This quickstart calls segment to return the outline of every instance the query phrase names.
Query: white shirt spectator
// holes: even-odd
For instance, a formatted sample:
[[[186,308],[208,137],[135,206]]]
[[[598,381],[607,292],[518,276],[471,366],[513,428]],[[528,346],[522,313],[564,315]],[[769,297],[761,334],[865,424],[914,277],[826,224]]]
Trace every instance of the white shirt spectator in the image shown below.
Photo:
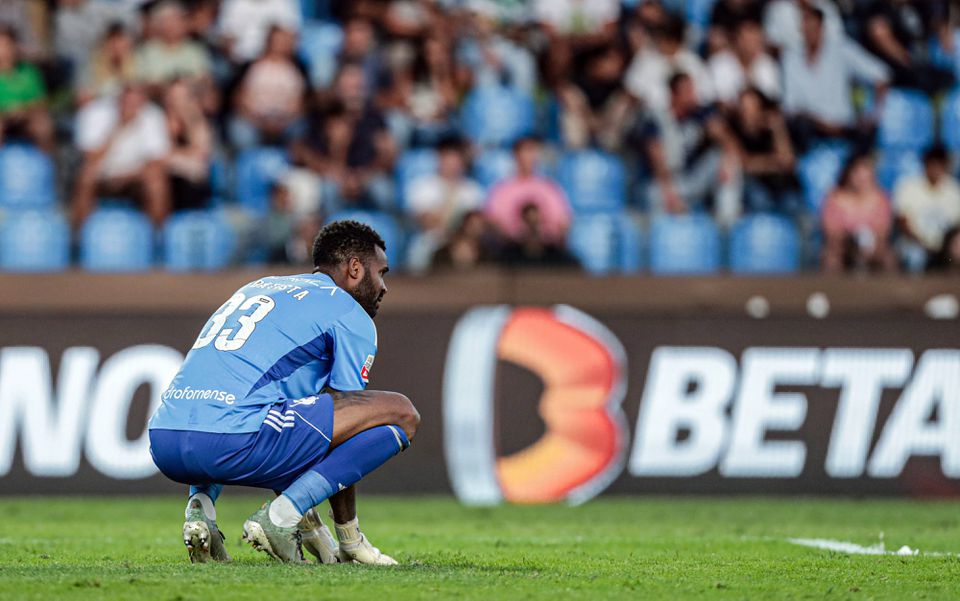
[[[811,63],[802,44],[797,48],[784,53],[783,60],[784,88],[783,108],[788,115],[806,114],[830,125],[849,126],[854,123],[855,115],[851,95],[851,85],[855,78],[875,85],[889,81],[890,73],[886,65],[845,36],[825,36],[820,51]]]
[[[225,0],[220,10],[220,30],[222,37],[233,40],[232,57],[239,62],[252,60],[260,56],[264,48],[267,36],[272,26],[277,25],[292,31],[299,31],[301,27],[301,15],[299,6],[296,0]]]
[[[736,101],[743,90],[748,87],[754,87],[771,100],[779,100],[781,93],[781,80],[779,64],[770,56],[765,53],[755,59],[746,71],[734,52],[725,50],[715,54],[709,61],[709,68],[712,76],[712,80],[718,100],[725,103],[732,103]]]
[[[468,178],[464,178],[452,184],[438,175],[427,175],[412,181],[406,195],[408,200],[407,207],[408,211],[413,214],[428,214],[442,213],[443,221],[445,226],[452,226],[462,214],[468,211],[481,208],[484,203],[484,192],[480,185]]]
[[[620,13],[620,2],[616,0],[535,0],[534,13],[537,21],[548,26],[560,34],[596,33],[609,24],[617,21]]]
[[[797,0],[774,0],[765,8],[763,25],[765,37],[769,45],[778,48],[782,51],[794,50],[803,47],[803,40],[801,30],[801,9]],[[812,5],[824,13],[824,30],[826,38],[836,38],[844,35],[842,20],[835,4],[826,0],[812,0]]]
[[[639,51],[630,64],[624,79],[625,88],[637,98],[643,101],[649,109],[656,111],[667,110],[669,102],[669,81],[672,75],[679,72],[689,75],[693,82],[697,97],[701,104],[710,104],[716,97],[710,72],[700,57],[688,49],[682,49],[669,58],[650,46]]]
[[[921,174],[916,176],[902,179],[897,185],[894,194],[894,204],[898,214],[906,220],[910,228],[925,248],[931,251],[937,250],[942,246],[944,234],[950,229],[960,224],[960,185],[954,177],[946,175],[934,186],[925,175]]]
[[[153,105],[145,105],[135,118],[114,133],[118,123],[119,111],[116,99],[104,98],[90,103],[78,112],[75,136],[77,146],[84,152],[95,151],[109,142],[109,146],[101,163],[99,175],[101,179],[121,177],[138,173],[147,163],[165,157],[171,148],[164,112]]]

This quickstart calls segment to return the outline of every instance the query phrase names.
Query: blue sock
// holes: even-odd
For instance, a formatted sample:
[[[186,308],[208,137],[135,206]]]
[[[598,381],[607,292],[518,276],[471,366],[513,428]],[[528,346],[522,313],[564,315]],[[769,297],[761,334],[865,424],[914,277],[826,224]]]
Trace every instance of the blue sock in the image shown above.
[[[206,494],[215,503],[223,489],[223,485],[219,484],[210,484],[208,485],[198,486],[190,485],[189,496],[192,496],[199,493]]]
[[[301,476],[283,492],[293,503],[302,514],[344,488],[351,486],[379,467],[392,457],[409,446],[409,441],[402,429],[396,426],[388,425],[377,427],[364,431],[349,439],[334,449],[322,460]]]

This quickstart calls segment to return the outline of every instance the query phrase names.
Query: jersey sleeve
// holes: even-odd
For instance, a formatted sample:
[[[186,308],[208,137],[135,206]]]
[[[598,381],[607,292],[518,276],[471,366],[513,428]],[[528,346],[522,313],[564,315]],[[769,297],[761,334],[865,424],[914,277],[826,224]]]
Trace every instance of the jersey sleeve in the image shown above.
[[[329,382],[331,388],[341,391],[354,391],[364,389],[367,385],[377,350],[377,334],[372,319],[357,306],[333,325],[331,331],[333,351],[333,362]]]

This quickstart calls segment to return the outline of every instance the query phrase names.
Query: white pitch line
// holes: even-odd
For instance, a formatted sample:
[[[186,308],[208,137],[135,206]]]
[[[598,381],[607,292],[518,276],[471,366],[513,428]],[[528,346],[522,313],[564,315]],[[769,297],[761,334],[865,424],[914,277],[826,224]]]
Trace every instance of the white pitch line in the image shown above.
[[[905,546],[898,551],[887,551],[883,542],[868,546],[859,545],[852,542],[818,538],[786,538],[786,542],[802,546],[854,555],[893,556],[909,556],[948,557],[960,556],[960,554],[943,552],[924,552]]]
[[[787,538],[786,541],[792,544],[824,550],[832,551],[849,554],[864,555],[885,555],[887,553],[882,542],[869,546],[864,546],[849,542],[829,539]]]

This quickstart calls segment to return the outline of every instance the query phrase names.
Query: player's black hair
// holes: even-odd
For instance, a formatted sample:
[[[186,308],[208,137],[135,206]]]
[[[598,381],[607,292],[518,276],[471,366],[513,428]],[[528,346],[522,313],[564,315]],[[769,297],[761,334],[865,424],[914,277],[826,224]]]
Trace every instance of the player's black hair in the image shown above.
[[[330,223],[321,229],[314,241],[312,254],[315,267],[320,268],[330,268],[338,266],[352,257],[357,257],[364,263],[375,254],[377,246],[386,252],[385,242],[377,232],[369,226],[353,220],[341,220]]]

